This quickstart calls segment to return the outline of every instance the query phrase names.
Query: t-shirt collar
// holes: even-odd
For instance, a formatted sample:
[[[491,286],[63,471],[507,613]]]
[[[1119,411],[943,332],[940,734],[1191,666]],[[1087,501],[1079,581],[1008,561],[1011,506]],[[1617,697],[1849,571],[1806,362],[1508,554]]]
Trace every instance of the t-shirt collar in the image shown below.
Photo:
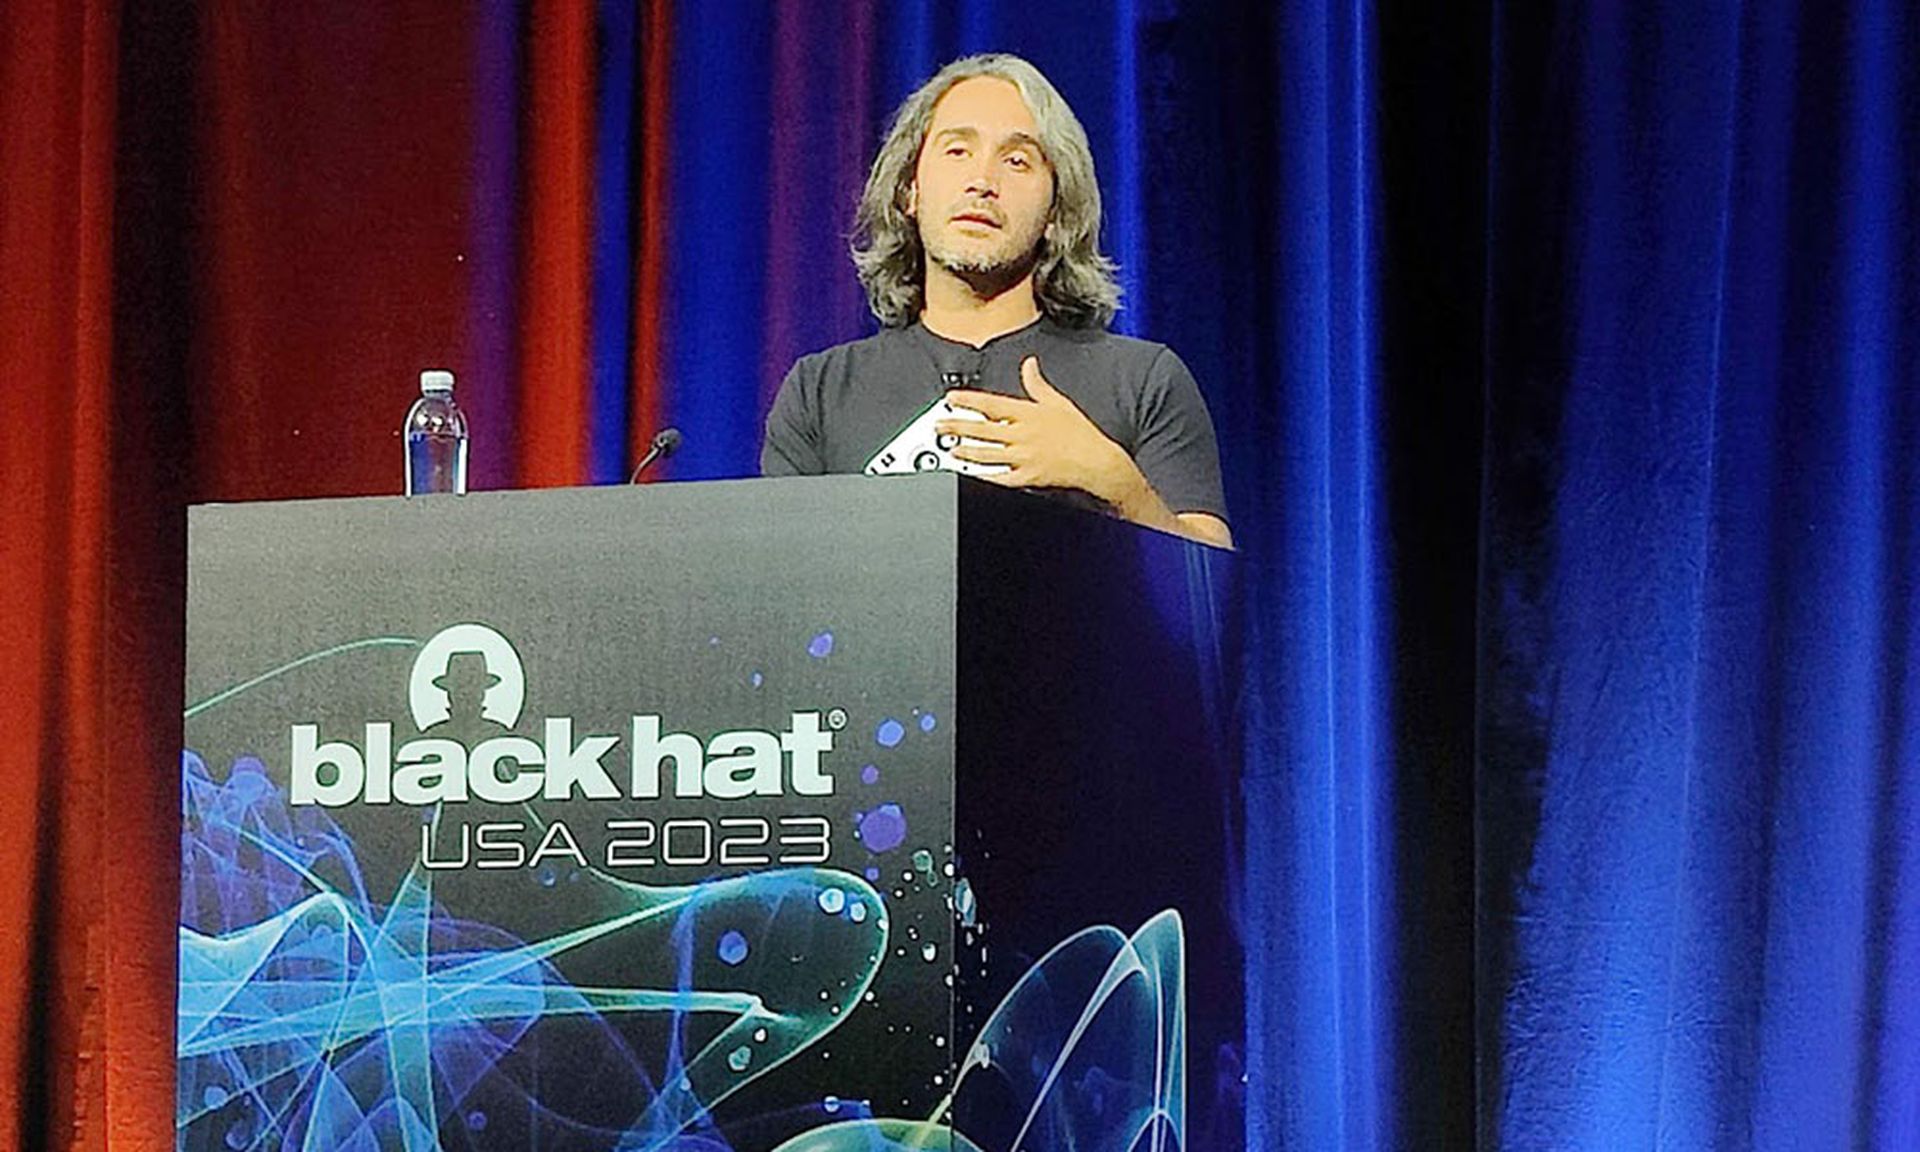
[[[927,327],[923,319],[916,319],[912,327],[920,337],[933,349],[964,355],[984,355],[1000,346],[1023,343],[1040,332],[1049,322],[1044,313],[1027,324],[996,336],[977,348],[963,341],[955,340],[939,335]]]

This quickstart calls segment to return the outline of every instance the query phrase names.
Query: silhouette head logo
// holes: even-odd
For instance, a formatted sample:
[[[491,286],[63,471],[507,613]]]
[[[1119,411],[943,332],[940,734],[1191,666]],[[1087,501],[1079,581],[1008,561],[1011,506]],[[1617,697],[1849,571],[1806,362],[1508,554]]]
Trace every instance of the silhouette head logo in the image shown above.
[[[510,729],[517,721],[524,705],[525,677],[521,660],[510,642],[502,634],[483,624],[465,623],[446,628],[428,640],[416,657],[410,677],[409,704],[416,727],[423,732],[450,719],[452,711],[449,693],[441,684],[455,655],[472,654],[480,656],[493,680],[482,696],[481,717]]]

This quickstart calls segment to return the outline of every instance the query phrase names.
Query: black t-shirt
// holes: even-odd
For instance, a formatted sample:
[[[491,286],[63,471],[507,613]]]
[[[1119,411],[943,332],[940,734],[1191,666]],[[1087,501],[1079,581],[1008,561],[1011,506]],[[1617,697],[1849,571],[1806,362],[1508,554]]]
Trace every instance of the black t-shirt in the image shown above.
[[[874,454],[948,389],[967,388],[1024,397],[1019,368],[1026,356],[1037,356],[1042,375],[1130,456],[1171,511],[1206,513],[1226,519],[1215,431],[1191,372],[1168,347],[1099,330],[1066,328],[1044,318],[977,348],[937,336],[918,323],[802,357],[784,379],[768,417],[760,467],[765,476],[861,473]],[[1074,492],[1075,503],[1095,505],[1091,497]]]

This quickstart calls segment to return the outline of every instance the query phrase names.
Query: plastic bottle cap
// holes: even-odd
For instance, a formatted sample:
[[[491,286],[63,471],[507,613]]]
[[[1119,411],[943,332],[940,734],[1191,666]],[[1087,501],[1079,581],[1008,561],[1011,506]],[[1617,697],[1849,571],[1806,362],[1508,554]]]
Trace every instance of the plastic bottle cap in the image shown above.
[[[454,389],[454,373],[444,370],[427,370],[420,373],[420,386],[423,394],[436,392],[449,393]]]

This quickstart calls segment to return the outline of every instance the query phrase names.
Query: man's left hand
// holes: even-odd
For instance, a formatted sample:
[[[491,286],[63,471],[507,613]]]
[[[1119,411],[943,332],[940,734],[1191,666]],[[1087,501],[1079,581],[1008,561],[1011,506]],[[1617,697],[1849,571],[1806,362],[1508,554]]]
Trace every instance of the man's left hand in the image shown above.
[[[1030,399],[972,390],[955,390],[946,395],[954,406],[972,409],[987,417],[987,421],[945,420],[936,423],[937,433],[963,438],[951,451],[956,458],[974,463],[1007,465],[1007,471],[981,477],[1009,487],[1079,489],[1103,501],[1122,518],[1224,548],[1232,548],[1232,536],[1225,521],[1209,513],[1174,513],[1154,490],[1127,451],[1106,436],[1074,403],[1044,379],[1035,356],[1022,362],[1022,383]]]
[[[955,458],[975,463],[1007,465],[1009,470],[982,477],[1009,487],[1068,488],[1081,490],[1111,504],[1122,504],[1124,494],[1144,481],[1128,453],[1103,433],[1072,401],[1045,380],[1036,357],[1028,357],[1021,365],[1022,382],[1029,399],[973,390],[955,390],[946,395],[950,403],[982,413],[988,421],[944,420],[937,424],[936,431],[981,443],[961,443],[951,450]]]

